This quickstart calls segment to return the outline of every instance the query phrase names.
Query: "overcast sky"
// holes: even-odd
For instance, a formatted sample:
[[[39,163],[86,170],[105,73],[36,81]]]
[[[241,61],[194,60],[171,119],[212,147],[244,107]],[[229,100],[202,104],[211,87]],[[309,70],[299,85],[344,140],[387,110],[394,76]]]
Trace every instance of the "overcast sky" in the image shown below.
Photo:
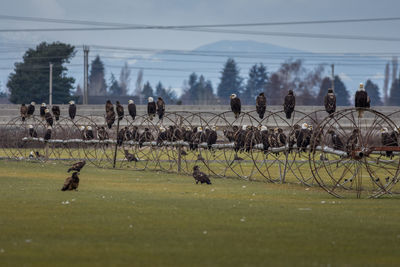
[[[129,0],[70,0],[66,1],[56,0],[6,0],[1,3],[0,14],[9,15],[51,18],[85,20],[139,24],[162,25],[177,25],[198,24],[263,22],[360,18],[395,17],[399,15],[400,1],[396,0],[382,0],[378,1],[364,0],[248,0],[244,1],[234,0],[203,0],[199,1],[181,0],[147,0],[143,1]],[[299,38],[224,34],[218,33],[198,33],[178,31],[143,30],[129,30],[131,31],[78,32],[14,33],[2,33],[1,36],[17,41],[36,42],[44,40],[61,40],[76,44],[98,44],[122,46],[179,49],[193,49],[201,45],[223,39],[239,40],[248,39],[294,48],[313,51],[356,52],[361,51],[396,51],[399,43],[395,42],[360,41]],[[337,24],[255,27],[251,30],[291,32],[342,34],[392,37],[399,34],[400,21],[377,22],[342,24]],[[78,25],[66,25],[43,23],[22,22],[7,20],[1,20],[1,29],[12,28],[59,27],[78,27]]]
[[[198,1],[182,0],[110,0],[5,0],[1,2],[0,15],[92,21],[135,24],[158,25],[166,26],[171,25],[219,24],[327,20],[395,17],[399,16],[400,0],[382,0],[378,1],[364,0],[205,0]],[[203,45],[222,40],[250,40],[313,52],[386,52],[389,59],[392,54],[400,55],[399,41],[392,42],[356,40],[300,38],[257,35],[247,35],[164,30],[115,30],[113,31],[14,32],[0,33],[0,49],[3,49],[3,55],[21,46],[19,52],[13,52],[16,58],[20,58],[27,46],[32,47],[43,41],[60,41],[76,45],[81,53],[82,44],[115,46],[137,48],[178,49],[191,50]],[[301,25],[245,27],[228,28],[232,30],[246,30],[270,32],[323,34],[399,38],[400,21],[348,23]],[[89,27],[80,25],[44,23],[0,19],[0,31],[6,29],[38,28]],[[4,88],[8,75],[12,71],[13,63],[1,60],[0,87]],[[77,83],[82,83],[81,67],[79,66],[70,72],[77,78]],[[81,54],[73,60],[81,62]],[[93,51],[90,55],[92,60],[97,52]],[[113,55],[119,55],[114,50]]]

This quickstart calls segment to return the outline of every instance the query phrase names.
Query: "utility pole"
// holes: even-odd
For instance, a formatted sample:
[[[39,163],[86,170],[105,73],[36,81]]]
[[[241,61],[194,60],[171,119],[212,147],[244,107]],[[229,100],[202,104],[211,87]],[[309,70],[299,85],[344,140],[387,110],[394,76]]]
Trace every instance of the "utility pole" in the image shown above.
[[[331,86],[334,93],[334,82],[335,78],[334,73],[334,64],[331,65],[332,71],[332,75],[331,73],[332,77],[332,85]]]
[[[53,65],[51,62],[49,65],[50,69],[49,80],[49,105],[52,106],[52,81],[53,69]]]
[[[88,104],[88,61],[89,47],[84,45],[83,47],[84,55],[84,85],[83,100],[83,104]]]

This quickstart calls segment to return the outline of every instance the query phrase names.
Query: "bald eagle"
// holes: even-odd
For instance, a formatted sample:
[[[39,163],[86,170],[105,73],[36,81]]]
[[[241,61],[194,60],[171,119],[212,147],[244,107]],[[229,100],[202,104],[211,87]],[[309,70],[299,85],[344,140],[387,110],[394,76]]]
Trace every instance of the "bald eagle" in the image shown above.
[[[109,100],[106,101],[105,109],[106,113],[107,113],[112,110],[114,111],[114,107],[111,101]]]
[[[28,112],[28,107],[24,104],[22,104],[20,108],[20,113],[22,121],[25,121],[26,116],[27,118]]]
[[[331,114],[335,112],[336,110],[336,97],[333,91],[333,89],[329,88],[328,91],[327,95],[324,98],[324,103],[325,109],[328,114]]]
[[[297,140],[299,136],[301,128],[302,127],[298,124],[295,124],[293,127],[293,128],[289,134],[289,152],[293,152],[292,151],[294,144],[297,144]]]
[[[72,165],[67,171],[68,172],[73,171],[80,172],[81,169],[85,166],[86,162],[84,159],[83,161],[77,162]]]
[[[132,120],[134,120],[136,116],[136,106],[133,100],[129,100],[128,103],[128,109],[129,113],[132,118]]]
[[[57,122],[59,120],[60,116],[60,107],[56,105],[55,104],[52,108],[52,112]]]
[[[28,109],[27,113],[28,117],[29,117],[34,114],[35,108],[35,102],[31,102],[29,106],[28,105]]]
[[[85,138],[86,140],[90,140],[94,139],[94,135],[93,130],[91,126],[87,126],[85,129]]]
[[[310,145],[311,137],[311,133],[310,131],[307,123],[303,123],[301,127],[300,131],[297,137],[297,146],[299,150],[305,152],[307,148],[308,145]]]
[[[364,85],[361,83],[358,90],[355,95],[355,107],[358,108],[370,108],[370,99],[366,91],[365,90]],[[360,119],[363,115],[363,110],[358,110],[358,116]]]
[[[270,146],[268,139],[268,134],[269,136],[268,129],[266,126],[261,126],[260,132],[261,136],[261,141],[263,145],[263,152],[266,154]]]
[[[74,172],[71,177],[68,177],[65,181],[63,186],[61,190],[63,191],[72,190],[77,190],[77,189],[79,185],[79,181],[78,172]]]
[[[153,136],[149,128],[145,128],[144,132],[141,135],[140,133],[139,140],[139,147],[142,147],[144,142],[149,142],[153,141]]]
[[[76,107],[75,102],[71,100],[69,103],[69,108],[68,113],[69,111],[69,116],[71,119],[72,121],[75,118],[76,114]]]
[[[45,113],[45,119],[48,125],[50,125],[52,128],[53,124],[53,118],[48,108],[47,110],[46,108]]]
[[[148,100],[147,110],[148,114],[150,120],[153,120],[154,115],[155,116],[157,108],[153,98],[151,97],[149,97]]]
[[[342,140],[340,138],[333,129],[332,129],[328,131],[328,134],[330,134],[332,139],[333,147],[336,150],[342,150],[342,151],[344,150],[344,146]]]
[[[37,132],[34,128],[33,125],[29,125],[29,133],[30,137],[37,138],[38,134],[37,136]]]
[[[288,94],[289,95],[285,96],[284,103],[284,110],[287,119],[290,119],[295,107],[295,97],[292,90],[289,90]]]
[[[266,97],[265,97],[263,92],[259,94],[256,99],[256,110],[259,115],[260,119],[263,119],[266,109]]]
[[[159,117],[159,121],[160,120],[163,118],[165,111],[165,103],[161,97],[158,97],[157,104],[156,102],[157,109],[157,113]]]
[[[200,181],[201,184],[205,183],[210,185],[211,183],[211,182],[208,176],[204,173],[199,170],[199,165],[198,167],[197,165],[193,167],[193,176],[197,185]]]
[[[236,94],[232,94],[230,97],[230,101],[231,109],[235,116],[235,118],[236,120],[239,116],[241,112],[241,102],[239,98],[238,98]]]
[[[396,131],[396,130],[391,133],[390,134],[388,130],[386,127],[381,130],[382,134],[381,135],[381,142],[383,146],[398,146],[398,134]],[[393,151],[386,151],[386,156],[388,157],[392,157],[393,155]]]
[[[118,117],[118,119],[119,121],[123,119],[124,115],[124,109],[122,105],[121,105],[119,101],[116,101],[116,109]]]
[[[164,127],[162,126],[160,126],[159,129],[160,131],[157,138],[157,145],[160,146],[161,146],[164,141],[167,141],[168,137],[168,133]]]
[[[353,129],[352,133],[348,139],[347,141],[346,148],[348,154],[350,154],[350,152],[355,150],[356,146],[358,143],[358,138],[359,130],[360,129],[356,128],[354,129]]]
[[[285,134],[284,133],[282,128],[278,128],[276,133],[277,137],[278,147],[281,147],[286,145],[286,142],[287,138]]]
[[[123,129],[120,129],[117,135],[117,145],[120,146],[122,145],[125,140],[125,128],[121,128]]]
[[[211,149],[213,144],[216,144],[217,140],[217,136],[216,127],[214,126],[212,126],[210,130],[207,126],[206,131],[206,137],[207,145],[208,149]]]
[[[43,121],[45,118],[45,111],[47,108],[46,103],[42,103],[40,109],[40,115]]]

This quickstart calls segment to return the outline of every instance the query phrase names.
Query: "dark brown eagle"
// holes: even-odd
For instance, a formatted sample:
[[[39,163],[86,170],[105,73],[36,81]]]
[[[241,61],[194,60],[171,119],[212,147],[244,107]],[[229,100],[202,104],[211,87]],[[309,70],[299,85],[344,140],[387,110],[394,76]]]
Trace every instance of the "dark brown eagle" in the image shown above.
[[[44,140],[47,141],[51,139],[52,131],[52,130],[51,126],[48,126],[46,131],[45,133]]]
[[[216,127],[214,126],[212,126],[210,130],[207,126],[205,131],[207,144],[208,149],[211,149],[213,144],[216,144],[218,136],[217,137]]]
[[[336,97],[333,91],[333,89],[329,88],[328,91],[327,95],[324,98],[324,103],[325,109],[328,114],[331,114],[335,112],[336,110]]]
[[[69,104],[69,108],[68,113],[69,111],[69,116],[71,119],[72,121],[75,118],[76,114],[76,106],[74,101],[70,101]]]
[[[79,181],[78,172],[73,172],[72,176],[67,178],[65,181],[63,186],[61,190],[64,191],[66,191],[77,190],[77,189],[79,185]]]
[[[230,101],[231,109],[235,116],[235,118],[236,120],[239,116],[241,112],[241,102],[239,98],[238,98],[236,94],[231,94],[230,99]]]
[[[283,107],[284,105],[284,110],[287,119],[290,119],[295,107],[295,98],[294,94],[292,90],[289,90],[288,95],[284,97],[284,102]]]
[[[97,127],[97,137],[98,139],[103,141],[109,139],[109,136],[104,126],[100,126],[102,127]]]
[[[164,100],[160,97],[159,96],[156,104],[157,108],[157,113],[159,117],[159,119],[160,121],[163,117],[165,113],[165,104]]]
[[[48,125],[52,127],[53,125],[53,117],[50,112],[49,109],[46,109],[45,112],[45,119]]]
[[[201,184],[205,183],[207,184],[211,184],[211,182],[208,176],[204,173],[199,170],[199,165],[198,167],[197,165],[193,167],[193,176],[197,185],[200,181]]]
[[[24,104],[22,104],[20,108],[20,113],[22,121],[26,121],[25,120],[28,115],[28,107]]]
[[[56,105],[55,104],[52,108],[52,112],[57,122],[59,120],[60,116],[60,107]]]
[[[131,161],[135,162],[138,162],[138,159],[132,154],[127,151],[129,150],[124,150],[125,158],[126,158],[128,162],[133,162]]]
[[[391,133],[390,134],[388,130],[385,126],[385,128],[381,129],[382,134],[381,135],[381,142],[383,146],[393,147],[397,147],[398,145],[398,134],[397,129],[395,130]],[[386,151],[386,156],[390,157],[391,159],[393,156],[393,151]]]
[[[342,151],[344,150],[344,146],[342,140],[340,138],[333,129],[332,129],[327,132],[327,133],[331,135],[333,146],[334,149],[337,150],[342,150]]]
[[[133,100],[129,100],[128,103],[128,111],[130,115],[132,118],[132,120],[134,120],[136,116],[136,106]]]
[[[355,95],[355,107],[358,108],[370,108],[370,99],[367,93],[364,88],[364,85],[361,83],[358,90]],[[358,117],[361,118],[362,118],[363,114],[363,110],[358,110]]]
[[[116,109],[118,117],[118,119],[119,121],[123,119],[124,115],[124,109],[122,105],[121,105],[119,101],[116,101]]]
[[[28,109],[27,113],[28,117],[29,117],[34,114],[35,108],[35,102],[31,102],[29,106],[28,105]]]
[[[84,159],[83,161],[77,162],[72,165],[68,170],[67,172],[73,171],[80,172],[81,169],[85,166],[86,162]]]
[[[105,109],[106,113],[107,113],[112,110],[114,111],[114,107],[110,100],[107,100],[106,103]]]
[[[116,115],[115,114],[114,110],[113,108],[109,110],[106,114],[106,122],[109,129],[111,129],[113,124],[114,124]]]
[[[147,110],[150,121],[151,119],[152,121],[156,113],[157,108],[156,107],[156,103],[155,103],[153,98],[151,97],[149,97],[148,100]]]
[[[256,110],[259,115],[260,119],[263,119],[266,109],[266,98],[263,92],[259,94],[256,99]]]

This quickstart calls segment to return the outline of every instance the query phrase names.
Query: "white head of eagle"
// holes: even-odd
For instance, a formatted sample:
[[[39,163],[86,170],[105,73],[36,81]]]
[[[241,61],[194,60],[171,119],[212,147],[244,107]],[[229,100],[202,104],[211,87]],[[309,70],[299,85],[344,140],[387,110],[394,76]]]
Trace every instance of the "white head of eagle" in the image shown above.
[[[235,94],[231,94],[230,98],[233,99],[234,99],[238,96]]]
[[[358,91],[365,91],[365,89],[363,83],[360,83]]]
[[[133,104],[135,102],[133,100],[129,100],[128,103],[129,104]]]
[[[154,102],[154,99],[151,97],[149,97],[148,100],[149,103]]]

